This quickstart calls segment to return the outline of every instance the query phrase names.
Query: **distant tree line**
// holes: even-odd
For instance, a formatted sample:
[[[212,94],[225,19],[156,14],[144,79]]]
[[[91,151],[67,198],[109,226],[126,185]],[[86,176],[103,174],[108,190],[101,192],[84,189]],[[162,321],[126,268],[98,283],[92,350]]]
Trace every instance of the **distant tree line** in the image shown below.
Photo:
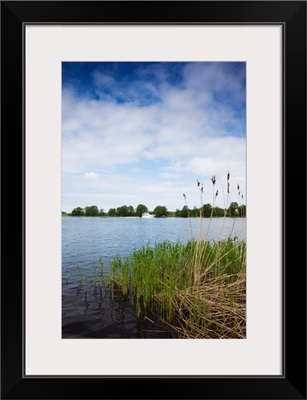
[[[237,202],[232,202],[227,209],[223,209],[219,207],[212,208],[212,205],[209,203],[203,205],[202,210],[202,217],[206,218],[215,217],[225,217],[223,216],[232,217],[246,217],[246,206],[244,205],[239,206]],[[181,210],[179,209],[176,210],[174,216],[177,217],[181,217],[185,218],[192,217],[200,217],[201,209],[196,207],[196,205],[193,209],[189,209],[185,204]]]
[[[190,209],[185,205],[182,209],[178,209],[174,212],[172,211],[168,211],[166,207],[160,205],[156,206],[152,213],[158,218],[163,217],[168,217],[172,216],[184,218],[193,217],[200,217],[200,213],[204,218],[217,217],[246,217],[246,205],[241,205],[239,206],[237,202],[232,202],[226,210],[219,207],[214,207],[209,203],[203,205],[201,214],[201,209],[194,206],[194,208]],[[106,212],[102,209],[98,209],[97,205],[87,206],[84,208],[78,207],[74,208],[71,213],[62,212],[62,215],[77,216],[92,216],[124,217],[141,217],[144,212],[148,212],[148,207],[143,204],[139,204],[135,210],[133,206],[122,205],[122,206],[115,208],[111,208]]]
[[[143,204],[139,204],[135,210],[133,206],[123,205],[119,207],[115,208],[111,208],[106,212],[102,209],[99,210],[96,205],[89,206],[84,207],[86,208],[78,207],[74,208],[71,213],[62,212],[63,215],[78,216],[98,216],[121,217],[141,217],[144,212],[149,212],[148,207]],[[164,206],[159,205],[151,212],[157,217],[165,217],[169,215],[167,208]]]

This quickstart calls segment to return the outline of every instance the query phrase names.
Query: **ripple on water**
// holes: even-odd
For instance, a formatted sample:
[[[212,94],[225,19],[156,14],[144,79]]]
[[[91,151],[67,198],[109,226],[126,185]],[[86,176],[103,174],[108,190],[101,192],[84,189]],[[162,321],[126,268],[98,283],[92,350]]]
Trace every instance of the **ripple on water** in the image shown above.
[[[167,240],[175,242],[179,240],[183,242],[190,240],[192,236],[197,237],[199,230],[199,219],[171,218],[158,219],[126,218],[88,218],[62,217],[62,330],[63,338],[168,338],[172,336],[163,330],[158,323],[152,324],[143,318],[137,318],[134,308],[125,298],[117,298],[116,302],[111,302],[108,293],[103,289],[101,293],[93,288],[92,282],[93,270],[94,265],[99,265],[99,257],[103,259],[105,272],[109,272],[109,263],[116,255],[125,256],[129,255],[135,248],[139,248],[143,245],[150,245]],[[211,220],[209,240],[217,238],[222,226],[224,235],[246,240],[246,220],[242,218],[224,220],[218,218]],[[86,274],[89,279],[89,289],[86,294],[83,289],[78,289],[77,284],[78,279],[76,269],[77,264],[82,268],[83,278]],[[208,219],[203,219],[202,224],[204,238],[208,227]]]

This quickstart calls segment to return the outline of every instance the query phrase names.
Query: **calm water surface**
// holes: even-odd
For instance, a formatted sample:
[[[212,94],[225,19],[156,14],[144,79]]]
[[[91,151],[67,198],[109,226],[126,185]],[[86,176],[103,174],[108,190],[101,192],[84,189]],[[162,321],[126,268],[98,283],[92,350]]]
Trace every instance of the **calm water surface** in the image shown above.
[[[93,276],[93,265],[99,265],[98,261],[101,257],[104,262],[104,271],[108,273],[110,261],[117,255],[127,256],[136,248],[146,245],[154,246],[155,243],[167,240],[174,242],[186,242],[193,237],[197,239],[200,229],[200,218],[154,218],[150,219],[134,218],[66,217],[62,217],[62,315],[63,337],[72,338],[94,338],[151,338],[172,337],[159,326],[151,323],[145,318],[137,318],[134,310],[126,298],[120,295],[112,302],[105,287],[100,288],[94,287],[89,277],[87,290],[77,284],[76,266],[79,265],[84,275]],[[202,223],[202,234],[204,239],[209,231],[208,239],[213,240],[236,236],[240,240],[246,240],[246,218],[218,218],[212,219],[209,227],[209,219],[203,218]],[[151,320],[155,321],[155,317],[151,316]]]
[[[62,259],[63,283],[75,276],[75,268],[79,264],[83,271],[92,271],[94,263],[98,263],[100,256],[105,263],[105,271],[109,270],[109,263],[116,255],[127,256],[135,249],[148,244],[152,246],[156,243],[168,240],[174,242],[180,241],[186,242],[193,237],[197,238],[200,226],[200,222],[199,218],[188,219],[184,218],[155,218],[149,219],[133,218],[68,217],[62,217]],[[246,218],[226,219],[221,218],[211,219],[209,234],[209,240],[216,240],[219,236],[222,238],[233,237],[237,237],[241,240],[246,238]],[[209,223],[209,219],[204,218],[202,221],[203,238],[205,238]]]

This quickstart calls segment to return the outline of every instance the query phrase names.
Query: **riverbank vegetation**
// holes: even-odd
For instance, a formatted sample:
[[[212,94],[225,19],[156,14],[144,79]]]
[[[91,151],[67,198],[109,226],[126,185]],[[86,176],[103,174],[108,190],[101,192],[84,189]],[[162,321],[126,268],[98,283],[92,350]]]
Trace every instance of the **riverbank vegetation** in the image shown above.
[[[246,334],[246,243],[229,239],[212,243],[205,241],[191,241],[185,244],[165,242],[157,244],[153,248],[145,247],[134,251],[130,257],[122,258],[118,257],[111,262],[110,268],[109,285],[111,292],[122,291],[130,300],[135,305],[138,316],[145,316],[154,314],[160,317],[162,324],[178,338],[245,338]]]
[[[201,203],[198,210],[199,224],[199,232],[197,238],[192,238],[186,243],[179,242],[175,243],[167,241],[137,248],[127,257],[116,256],[110,263],[110,270],[105,276],[106,287],[109,291],[111,298],[120,294],[128,299],[135,307],[137,317],[142,318],[160,320],[163,328],[168,330],[174,338],[221,338],[239,339],[246,338],[246,242],[231,237],[221,240],[221,230],[214,240],[208,240],[210,227],[210,221],[215,215],[214,201],[211,207],[202,204],[202,195],[203,187],[198,181]],[[223,217],[239,215],[239,207],[231,203],[223,212]],[[206,210],[209,214],[210,219],[204,238],[203,236],[202,221]],[[101,286],[104,261],[100,260],[100,270],[99,281]],[[215,188],[215,177],[212,177],[213,193],[213,198],[217,196]],[[98,280],[96,267],[93,281],[96,285]],[[190,211],[185,194],[183,194],[186,205],[186,210]],[[230,174],[226,177],[228,184]],[[188,218],[193,216],[188,212]],[[80,270],[77,271],[80,280]]]
[[[156,218],[163,217],[169,217],[196,218],[200,216],[200,213],[204,218],[225,217],[246,217],[246,206],[243,204],[240,205],[236,202],[231,202],[228,208],[224,209],[219,207],[213,206],[209,203],[203,205],[201,209],[195,206],[191,209],[186,205],[183,206],[181,210],[179,209],[172,211],[167,210],[166,206],[159,205],[150,213],[155,215]],[[141,217],[143,212],[149,212],[148,208],[144,204],[140,204],[135,208],[131,206],[124,205],[116,208],[110,208],[107,213],[102,209],[99,210],[97,206],[86,206],[85,208],[79,207],[73,209],[71,213],[62,212],[63,216],[110,217]]]

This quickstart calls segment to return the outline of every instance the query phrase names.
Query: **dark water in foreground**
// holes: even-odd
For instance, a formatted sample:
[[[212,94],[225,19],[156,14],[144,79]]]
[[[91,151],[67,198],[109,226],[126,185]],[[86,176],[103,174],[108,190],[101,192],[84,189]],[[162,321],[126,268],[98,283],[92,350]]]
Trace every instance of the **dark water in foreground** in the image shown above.
[[[95,286],[92,279],[94,264],[99,265],[98,261],[101,257],[104,262],[104,273],[109,271],[109,262],[117,255],[126,256],[130,254],[134,248],[139,248],[143,245],[150,245],[167,240],[174,242],[179,241],[185,242],[198,235],[199,231],[199,219],[168,218],[164,219],[73,217],[62,217],[62,338],[173,338],[172,334],[159,325],[157,317],[153,315],[137,317],[135,310],[126,297],[118,293],[113,300],[104,284]],[[240,218],[232,219],[212,219],[209,234],[209,240],[221,239],[229,237],[237,237],[241,240],[246,239],[246,220]],[[77,264],[81,269],[84,276],[88,274],[89,278],[86,284],[79,284],[76,269]],[[203,237],[205,237],[210,219],[202,219],[202,225]]]
[[[63,338],[158,338],[172,338],[172,335],[164,328],[160,326],[157,317],[153,315],[137,317],[136,312],[133,306],[129,301],[127,297],[119,294],[115,299],[111,299],[110,293],[104,288],[96,288],[91,287],[86,294],[83,288],[74,292],[76,293],[63,291],[62,302],[63,300],[63,307],[62,320],[63,324],[62,335]]]

